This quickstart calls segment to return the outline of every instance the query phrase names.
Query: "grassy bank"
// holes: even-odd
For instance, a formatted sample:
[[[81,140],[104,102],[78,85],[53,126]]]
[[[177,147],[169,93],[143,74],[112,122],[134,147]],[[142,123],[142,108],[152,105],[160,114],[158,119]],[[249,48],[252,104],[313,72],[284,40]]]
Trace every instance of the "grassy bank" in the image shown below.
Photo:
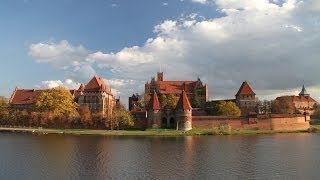
[[[320,125],[315,125],[312,129],[312,131],[285,131],[263,130],[244,130],[222,129],[218,128],[208,129],[204,129],[196,128],[189,131],[180,131],[169,129],[157,129],[135,130],[102,130],[80,129],[60,129],[38,128],[10,128],[0,127],[0,131],[5,132],[24,132],[36,134],[59,134],[82,135],[116,135],[123,136],[121,135],[130,136],[183,136],[206,135],[231,135],[254,134],[269,134],[280,133],[315,132],[320,132]]]

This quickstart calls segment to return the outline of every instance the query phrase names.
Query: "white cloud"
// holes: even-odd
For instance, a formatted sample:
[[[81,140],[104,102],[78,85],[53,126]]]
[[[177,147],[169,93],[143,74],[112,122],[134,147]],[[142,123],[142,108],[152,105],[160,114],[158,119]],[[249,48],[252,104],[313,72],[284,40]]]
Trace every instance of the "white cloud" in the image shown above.
[[[154,28],[155,36],[147,39],[143,45],[139,46],[126,47],[117,52],[104,52],[100,51],[90,53],[81,46],[72,46],[66,41],[55,44],[49,43],[40,43],[31,45],[30,54],[39,62],[49,63],[55,65],[57,61],[60,67],[66,67],[72,79],[83,74],[90,76],[96,72],[100,72],[103,77],[109,79],[108,83],[127,101],[126,96],[143,90],[144,83],[159,70],[159,64],[161,64],[165,73],[165,79],[172,79],[195,80],[198,76],[209,85],[209,92],[210,98],[233,97],[244,79],[249,82],[260,99],[272,97],[280,93],[291,93],[295,89],[299,89],[303,83],[312,89],[310,93],[318,97],[320,96],[314,88],[320,86],[318,66],[320,66],[318,46],[320,48],[320,4],[316,1],[301,1],[289,0],[275,3],[268,0],[255,1],[251,0],[217,0],[209,2],[214,2],[218,11],[222,15],[216,18],[199,18],[195,15],[182,18],[163,21]],[[64,58],[68,55],[75,58]],[[49,54],[58,54],[55,57]],[[57,48],[62,46],[68,48]],[[60,49],[71,49],[65,51]]]
[[[29,54],[31,56],[38,62],[43,63],[48,63],[53,65],[57,67],[61,67],[69,63],[82,61],[84,56],[86,56],[88,53],[85,48],[81,46],[75,47],[69,44],[69,42],[65,40],[62,41],[58,43],[56,43],[51,42],[47,43],[39,42],[41,43],[32,44],[30,45]]]
[[[59,86],[63,86],[69,89],[78,89],[80,85],[80,83],[75,82],[71,79],[67,79],[63,82],[60,80],[50,80],[42,81],[40,85],[37,85],[37,87],[47,89],[47,88],[49,89],[54,88]]]
[[[203,4],[205,4],[209,1],[207,0],[192,0],[192,2]]]
[[[168,4],[169,3],[165,2],[164,1],[163,6],[168,6]]]

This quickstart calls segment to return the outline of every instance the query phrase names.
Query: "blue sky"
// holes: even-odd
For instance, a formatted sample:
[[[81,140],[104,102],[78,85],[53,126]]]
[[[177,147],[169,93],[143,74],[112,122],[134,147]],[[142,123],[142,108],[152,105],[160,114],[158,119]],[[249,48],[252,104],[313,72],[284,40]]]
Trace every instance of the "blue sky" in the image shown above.
[[[22,88],[44,88],[64,85],[70,88],[76,87],[81,83],[85,83],[95,74],[103,77],[114,92],[125,100],[131,94],[135,92],[142,93],[144,83],[157,73],[161,63],[166,79],[182,79],[186,80],[200,78],[209,85],[210,99],[232,98],[243,81],[247,79],[261,99],[268,99],[285,94],[297,94],[304,82],[313,97],[319,101],[319,92],[320,82],[317,68],[320,64],[319,58],[320,36],[319,25],[320,3],[315,0],[300,1],[298,0],[278,1],[259,0],[172,0],[168,1],[158,0],[96,0],[92,1],[78,0],[51,1],[47,0],[5,0],[0,2],[0,56],[2,64],[0,68],[0,95],[9,96],[16,85]]]

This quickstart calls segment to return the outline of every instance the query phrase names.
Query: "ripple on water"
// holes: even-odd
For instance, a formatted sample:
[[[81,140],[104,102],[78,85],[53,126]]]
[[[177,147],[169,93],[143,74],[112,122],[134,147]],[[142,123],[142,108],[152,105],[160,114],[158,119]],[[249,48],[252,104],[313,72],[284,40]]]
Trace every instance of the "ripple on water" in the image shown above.
[[[47,135],[38,136],[25,134],[0,133],[0,179],[316,179],[319,173],[317,168],[320,164],[320,157],[317,155],[320,149],[320,139],[318,134],[289,134],[246,136],[212,136],[190,137],[124,137],[102,136],[81,136]]]

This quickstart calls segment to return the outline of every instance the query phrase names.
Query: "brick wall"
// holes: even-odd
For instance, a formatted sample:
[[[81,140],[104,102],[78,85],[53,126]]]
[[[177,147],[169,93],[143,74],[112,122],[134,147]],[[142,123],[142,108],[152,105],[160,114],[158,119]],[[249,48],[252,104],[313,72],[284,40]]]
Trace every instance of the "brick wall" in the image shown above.
[[[259,115],[255,117],[238,117],[216,116],[193,116],[192,119],[193,128],[209,128],[218,127],[222,125],[228,124],[234,129],[248,129],[271,130],[306,130],[310,128],[309,121],[309,117],[306,119],[304,115],[273,114],[271,115]]]

